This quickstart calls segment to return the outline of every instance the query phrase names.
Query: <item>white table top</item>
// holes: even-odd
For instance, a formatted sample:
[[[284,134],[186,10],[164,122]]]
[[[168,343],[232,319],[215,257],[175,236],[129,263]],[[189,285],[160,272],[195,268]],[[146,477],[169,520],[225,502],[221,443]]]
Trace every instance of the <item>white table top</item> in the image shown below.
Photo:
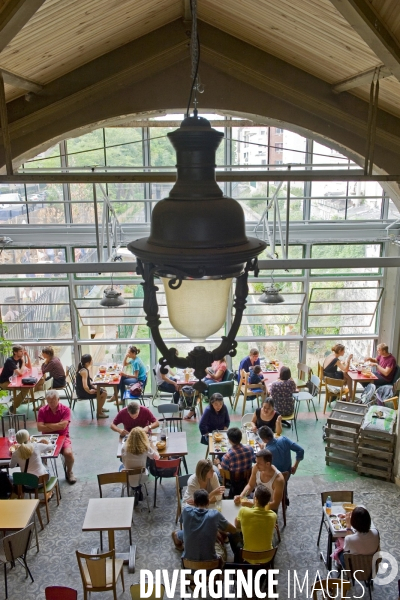
[[[103,498],[89,499],[87,510],[83,526],[81,531],[97,531],[131,529],[134,507],[134,497],[128,498]]]

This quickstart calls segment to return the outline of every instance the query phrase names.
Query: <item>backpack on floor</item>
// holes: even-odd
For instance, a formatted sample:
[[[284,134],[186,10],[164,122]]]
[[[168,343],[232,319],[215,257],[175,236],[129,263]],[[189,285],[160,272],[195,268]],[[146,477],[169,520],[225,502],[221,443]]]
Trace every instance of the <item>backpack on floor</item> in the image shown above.
[[[372,404],[375,398],[376,392],[376,387],[373,383],[369,383],[366,387],[360,398],[357,402],[358,404],[362,404],[367,405]]]

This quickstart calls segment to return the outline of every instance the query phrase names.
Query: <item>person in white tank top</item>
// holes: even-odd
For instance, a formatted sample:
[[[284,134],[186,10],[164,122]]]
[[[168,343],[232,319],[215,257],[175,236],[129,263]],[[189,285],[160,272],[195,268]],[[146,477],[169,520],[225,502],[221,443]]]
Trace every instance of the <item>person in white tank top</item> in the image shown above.
[[[263,485],[270,490],[272,496],[268,508],[271,510],[277,511],[281,502],[284,491],[285,481],[281,472],[276,469],[272,464],[272,454],[268,449],[263,449],[256,454],[256,463],[253,467],[251,476],[249,481],[242,493],[234,498],[234,503],[239,504],[242,498],[253,492],[257,484],[258,485]]]

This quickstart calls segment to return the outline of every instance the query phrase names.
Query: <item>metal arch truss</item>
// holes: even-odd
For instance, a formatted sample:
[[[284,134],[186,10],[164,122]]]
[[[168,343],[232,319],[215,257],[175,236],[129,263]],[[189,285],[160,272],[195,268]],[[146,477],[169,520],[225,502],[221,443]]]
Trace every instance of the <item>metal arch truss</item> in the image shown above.
[[[258,271],[258,263],[256,258],[247,262],[243,273],[236,280],[234,302],[235,314],[228,336],[222,336],[221,344],[214,351],[208,351],[202,346],[197,346],[185,357],[178,357],[176,348],[168,348],[162,338],[159,327],[161,323],[156,293],[159,288],[155,285],[154,278],[166,273],[175,274],[176,278],[172,280],[172,289],[177,289],[179,282],[185,277],[185,273],[165,265],[155,265],[137,260],[137,274],[143,276],[143,283],[144,297],[143,306],[146,316],[146,321],[155,344],[162,356],[159,361],[164,371],[166,366],[182,368],[190,367],[194,369],[194,374],[199,380],[194,387],[200,391],[206,388],[205,384],[201,381],[205,374],[205,369],[211,365],[214,360],[218,360],[227,355],[235,357],[237,344],[235,339],[241,324],[243,313],[246,307],[246,302],[249,291],[248,282],[248,275],[251,270],[257,277]]]

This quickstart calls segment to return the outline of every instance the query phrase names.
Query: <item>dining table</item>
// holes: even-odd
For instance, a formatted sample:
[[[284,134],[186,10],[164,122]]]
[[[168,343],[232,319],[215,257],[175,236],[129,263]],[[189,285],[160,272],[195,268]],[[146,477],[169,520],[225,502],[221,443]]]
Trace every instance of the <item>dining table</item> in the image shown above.
[[[37,383],[42,376],[42,374],[37,367],[33,367],[27,370],[23,375],[18,375],[14,381],[9,383],[6,389],[12,392],[13,404],[12,408],[12,412],[15,413],[16,411],[15,404],[15,400],[18,392],[22,390],[28,390],[30,395],[33,402],[33,404],[35,399],[34,392],[34,388],[36,387]],[[22,383],[22,379],[27,377],[34,377],[38,380],[32,384],[26,384]],[[0,374],[2,371],[1,367]]]
[[[186,457],[188,452],[186,432],[168,432],[167,434],[166,447],[162,450],[157,450],[161,459],[177,458],[181,458],[187,475],[188,473],[188,469],[186,461]],[[117,450],[117,458],[121,458],[122,447],[126,438],[120,435]],[[162,434],[153,432],[150,440],[154,443],[160,440]]]
[[[327,569],[331,572],[332,566],[332,559],[331,555],[334,548],[334,542],[339,538],[343,538],[354,533],[354,531],[347,531],[346,527],[342,527],[338,530],[334,528],[335,516],[346,513],[342,502],[334,502],[332,504],[330,516],[326,510],[326,506],[323,506],[323,515],[324,521],[327,527],[328,536],[327,543],[327,549],[326,558],[322,551],[320,553],[320,557],[324,562]],[[375,528],[372,522],[371,523],[371,528]],[[364,507],[363,505],[357,505]]]
[[[355,402],[355,398],[357,383],[372,383],[378,378],[375,374],[371,372],[368,376],[363,375],[360,370],[356,370],[350,369],[348,372],[349,377],[352,379],[353,383],[352,387],[351,402]]]
[[[40,522],[39,503],[39,499],[8,499],[6,500],[0,500],[0,531],[13,531],[17,531],[22,529],[33,522],[35,526],[36,546],[38,552],[39,550],[39,544],[35,519],[35,513],[39,513]]]
[[[98,371],[95,376],[91,381],[92,385],[96,387],[96,395],[98,400],[100,396],[100,387],[106,388],[108,387],[113,389],[113,394],[116,399],[117,403],[117,410],[119,413],[119,405],[118,398],[119,392],[118,387],[121,380],[120,371],[119,367],[111,369],[108,365],[105,372]]]
[[[135,501],[133,497],[121,498],[110,497],[112,498],[90,498],[82,528],[82,531],[107,531],[109,550],[115,550],[115,531],[122,530],[131,531],[134,509],[134,503]],[[136,545],[132,543],[129,547],[129,552],[123,553],[116,553],[115,556],[121,559],[128,564],[128,573],[135,573],[135,563]],[[92,550],[92,554],[99,554],[98,548]]]
[[[50,455],[43,455],[41,459],[52,460],[53,470],[58,478],[57,459],[59,456],[63,447],[66,436],[62,435],[58,435],[53,453]],[[0,460],[4,461],[11,460],[12,452],[10,451],[10,447],[11,443],[7,437],[0,437]],[[42,437],[48,437],[47,434],[38,434],[36,437],[38,441]]]

